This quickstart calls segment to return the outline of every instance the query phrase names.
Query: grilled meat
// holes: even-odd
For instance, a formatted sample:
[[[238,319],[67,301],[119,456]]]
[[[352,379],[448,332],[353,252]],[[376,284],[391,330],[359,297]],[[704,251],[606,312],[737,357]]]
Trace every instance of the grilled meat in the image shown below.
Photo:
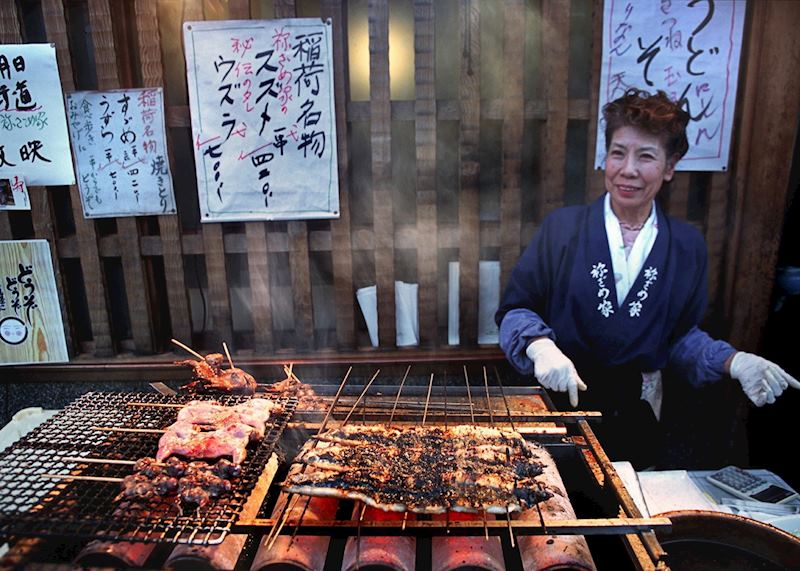
[[[246,456],[246,447],[254,430],[251,426],[241,423],[232,423],[220,429],[203,431],[201,425],[195,425],[185,422],[177,422],[169,427],[159,441],[159,446],[156,459],[162,461],[172,455],[178,455],[190,458],[200,458],[211,459],[229,455],[235,464],[241,464]]]
[[[268,399],[254,398],[242,404],[234,406],[224,406],[214,401],[191,401],[178,412],[177,422],[187,422],[194,425],[212,426],[217,428],[221,428],[240,423],[245,424],[253,428],[252,437],[257,440],[264,437],[266,429],[266,423],[269,419],[272,411],[280,411],[280,405]]]
[[[395,511],[412,511],[420,513],[440,513],[449,509],[460,511],[476,511],[485,510],[495,513],[520,510],[550,496],[534,478],[541,473],[541,464],[534,460],[537,452],[535,446],[528,443],[516,432],[474,426],[390,428],[382,425],[352,426],[328,431],[306,445],[296,459],[296,463],[285,484],[289,491],[309,495],[331,496],[363,500],[369,505]],[[304,472],[299,466],[311,466],[312,470]]]
[[[205,356],[202,361],[192,360],[175,361],[175,364],[193,367],[193,377],[191,382],[180,388],[184,390],[196,393],[221,393],[253,396],[258,385],[252,376],[239,368],[221,369],[225,359],[220,353],[213,353]]]

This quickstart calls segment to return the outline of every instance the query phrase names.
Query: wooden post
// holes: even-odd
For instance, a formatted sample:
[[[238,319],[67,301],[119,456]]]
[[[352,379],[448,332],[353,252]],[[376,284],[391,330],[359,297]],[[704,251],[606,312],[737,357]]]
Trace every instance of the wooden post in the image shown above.
[[[436,104],[435,81],[434,3],[430,0],[415,0],[414,7],[415,51],[415,76],[416,156],[417,172],[416,183],[417,205],[417,235],[419,295],[418,300],[420,345],[433,346],[438,345],[438,238],[436,184]]]
[[[102,270],[94,222],[84,218],[80,196],[77,186],[71,185],[69,189],[73,217],[75,225],[83,279],[86,289],[86,295],[90,317],[95,356],[106,357],[112,355],[113,349],[104,273]],[[48,40],[55,44],[61,82],[63,91],[70,92],[75,89],[63,3],[59,0],[42,0],[42,11]]]

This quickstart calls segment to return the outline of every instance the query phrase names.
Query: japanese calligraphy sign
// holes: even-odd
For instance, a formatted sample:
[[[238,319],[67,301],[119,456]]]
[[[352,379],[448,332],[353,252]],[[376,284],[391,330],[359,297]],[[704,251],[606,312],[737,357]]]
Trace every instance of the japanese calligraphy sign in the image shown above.
[[[188,85],[201,218],[203,222],[324,218],[334,218],[339,216],[338,180],[332,57],[331,22],[317,19],[289,19],[285,20],[188,22],[184,24],[184,41],[188,74]]]
[[[0,241],[0,365],[9,365],[48,362],[68,362],[68,355],[49,245],[46,240]]]
[[[78,182],[85,218],[165,214],[171,214],[176,212],[166,144],[162,89],[154,88],[71,93],[67,97],[68,123],[74,151]]]
[[[687,131],[690,148],[687,154],[677,165],[677,170],[718,171],[727,169],[737,86],[743,24],[745,15],[745,0],[606,0],[604,13],[603,56],[599,102],[600,111],[606,103],[623,95],[626,89],[634,87],[652,92],[661,89],[682,105],[691,118]],[[604,123],[600,120],[598,126],[595,166],[602,169],[605,157]]]
[[[10,178],[0,178],[0,211],[5,210],[30,210],[30,200],[28,194],[27,187],[24,182],[20,177],[16,175]]]
[[[68,139],[63,97],[53,44],[12,44],[0,46],[0,178],[20,177],[29,185],[54,185],[71,184],[75,182]]]

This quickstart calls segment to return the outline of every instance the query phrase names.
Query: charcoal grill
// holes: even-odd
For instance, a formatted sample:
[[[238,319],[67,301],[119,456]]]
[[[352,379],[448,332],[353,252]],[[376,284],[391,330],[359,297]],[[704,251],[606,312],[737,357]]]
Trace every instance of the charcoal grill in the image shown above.
[[[149,393],[109,393],[91,392],[74,401],[61,412],[0,454],[0,488],[14,492],[0,494],[0,538],[62,536],[129,541],[184,543],[207,545],[220,543],[229,532],[280,438],[297,405],[296,398],[279,398],[283,411],[270,417],[265,436],[248,454],[232,492],[196,509],[181,509],[176,498],[160,499],[140,506],[124,505],[113,500],[120,490],[119,482],[43,478],[44,473],[100,478],[121,478],[132,473],[132,466],[123,464],[80,462],[72,458],[131,460],[155,455],[160,435],[157,431],[174,423],[179,408],[147,405],[181,405],[196,399],[215,400],[227,405],[243,404],[248,397],[234,396],[201,396],[185,395],[167,396]],[[112,429],[135,429],[143,432],[125,432]]]

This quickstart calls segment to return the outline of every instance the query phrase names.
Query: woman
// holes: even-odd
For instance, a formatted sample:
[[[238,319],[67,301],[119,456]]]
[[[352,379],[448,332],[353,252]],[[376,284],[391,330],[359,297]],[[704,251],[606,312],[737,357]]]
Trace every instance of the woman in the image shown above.
[[[698,327],[707,304],[707,253],[701,233],[686,223],[666,216],[654,200],[664,183],[672,179],[676,164],[689,148],[686,133],[689,116],[662,92],[652,95],[634,88],[602,109],[606,126],[605,195],[590,205],[562,208],[550,214],[514,268],[495,319],[500,327],[500,344],[512,364],[523,374],[534,374],[547,389],[568,393],[571,406],[578,406],[578,393],[583,390],[583,408],[603,411],[603,421],[599,428],[603,443],[612,458],[630,460],[640,466],[652,464],[662,392],[662,370],[670,370],[666,385],[678,377],[698,388],[729,375],[737,379],[750,400],[758,406],[773,402],[787,387],[800,388],[800,384],[778,366],[755,355],[737,351],[726,342],[712,339]]]

